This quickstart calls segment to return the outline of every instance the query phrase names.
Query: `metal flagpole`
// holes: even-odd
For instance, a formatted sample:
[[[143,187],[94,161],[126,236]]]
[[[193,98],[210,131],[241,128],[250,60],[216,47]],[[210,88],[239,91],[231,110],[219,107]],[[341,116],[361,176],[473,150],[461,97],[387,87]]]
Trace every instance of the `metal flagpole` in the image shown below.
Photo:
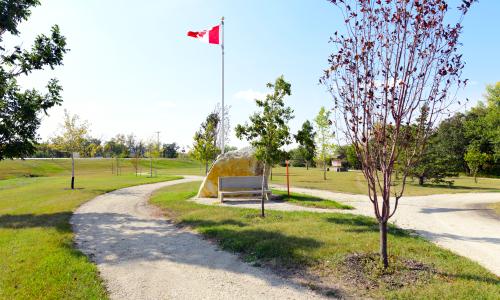
[[[222,39],[221,43],[222,57],[222,96],[221,125],[222,131],[221,136],[222,140],[221,145],[221,153],[224,154],[225,150],[225,132],[224,121],[225,117],[224,110],[225,112],[224,99],[224,17],[222,17],[221,20],[221,31]]]

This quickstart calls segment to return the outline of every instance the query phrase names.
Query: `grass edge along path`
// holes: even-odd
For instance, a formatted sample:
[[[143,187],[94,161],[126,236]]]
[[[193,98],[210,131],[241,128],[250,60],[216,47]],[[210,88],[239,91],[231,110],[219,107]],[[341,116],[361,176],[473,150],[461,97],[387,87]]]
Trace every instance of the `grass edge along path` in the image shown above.
[[[309,195],[294,192],[290,192],[290,198],[287,194],[287,191],[272,189],[273,196],[278,196],[278,199],[296,205],[300,206],[317,208],[330,209],[348,209],[346,210],[355,209],[352,206],[340,203],[336,201],[332,200],[324,199],[317,197]]]
[[[55,177],[17,178],[0,180],[0,299],[107,299],[107,293],[98,273],[97,267],[82,253],[74,248],[72,227],[69,222],[73,211],[81,204],[101,194],[125,187],[182,178],[175,176],[161,176],[153,178],[137,177],[135,175],[109,176],[95,175],[79,175],[75,190],[68,189],[68,177]]]
[[[256,265],[269,267],[280,274],[301,280],[303,284],[319,290],[328,295],[382,298],[441,299],[496,299],[500,293],[500,279],[477,263],[441,248],[407,231],[390,226],[389,235],[389,250],[393,267],[387,272],[383,272],[373,254],[378,248],[378,227],[375,220],[367,217],[340,213],[324,213],[267,211],[266,219],[260,218],[258,210],[204,205],[185,200],[195,196],[199,181],[171,186],[157,191],[151,198],[151,203],[161,207],[167,216],[181,226],[188,226],[204,236],[217,242],[222,249],[237,253],[245,260]]]

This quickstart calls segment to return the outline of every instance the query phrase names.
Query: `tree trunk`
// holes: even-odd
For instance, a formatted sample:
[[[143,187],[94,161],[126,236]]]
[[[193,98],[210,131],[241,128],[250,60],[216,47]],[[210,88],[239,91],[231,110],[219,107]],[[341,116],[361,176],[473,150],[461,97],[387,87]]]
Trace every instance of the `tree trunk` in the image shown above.
[[[380,222],[379,220],[380,241],[380,253],[382,262],[385,268],[389,267],[388,266],[387,244],[387,222]]]
[[[74,179],[75,174],[74,169],[75,169],[74,158],[74,154],[73,151],[71,155],[72,163],[72,172],[71,187],[72,191],[74,188],[74,181],[75,177]]]
[[[477,180],[477,172],[478,174],[477,170],[475,173],[474,171],[474,179],[475,183],[479,182]]]
[[[266,163],[264,163],[263,168],[262,186],[262,190],[261,205],[261,217],[265,217],[264,205],[265,195],[266,197],[265,190],[265,186],[266,168]]]
[[[423,176],[418,176],[419,181],[419,185],[422,186],[423,186],[425,181],[425,177]]]
[[[273,170],[271,166],[270,171],[270,180],[274,179],[273,178]]]
[[[326,167],[327,163],[328,162],[324,161],[323,172],[324,170],[323,174],[324,172],[323,176],[324,174],[324,180],[326,180]]]
[[[310,169],[309,168],[309,165],[307,161],[306,162],[306,170]]]

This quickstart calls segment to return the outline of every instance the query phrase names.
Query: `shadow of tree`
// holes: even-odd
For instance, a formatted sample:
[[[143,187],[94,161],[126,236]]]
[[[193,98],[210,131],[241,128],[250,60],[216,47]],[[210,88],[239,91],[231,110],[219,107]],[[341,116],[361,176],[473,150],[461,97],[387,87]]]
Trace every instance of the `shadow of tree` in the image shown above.
[[[72,214],[71,212],[57,212],[59,213],[47,214],[30,214],[12,215],[8,214],[4,215],[0,215],[0,228],[18,229],[27,228],[43,227],[46,228],[53,227],[59,231],[66,232],[71,232],[71,228],[69,224],[69,220]]]
[[[468,186],[458,185],[453,184],[455,185],[440,184],[426,183],[422,185],[420,185],[417,183],[410,183],[410,185],[417,187],[422,187],[431,189],[436,188],[434,189],[439,189],[460,190],[478,190],[488,192],[492,192],[499,191],[499,188],[491,187]]]
[[[334,217],[327,217],[327,221],[333,223],[341,225],[348,225],[348,227],[343,230],[350,232],[362,233],[363,232],[379,232],[379,226],[378,222],[374,219],[368,217],[357,215],[337,215]],[[388,234],[393,236],[402,237],[413,237],[409,232],[399,228],[393,225],[389,224],[388,227]]]
[[[206,220],[201,221],[197,220],[193,221],[189,220],[185,220],[180,223],[182,225],[187,225],[198,229],[209,238],[217,240],[223,249],[242,254],[244,256],[251,256],[251,258],[272,260],[271,259],[279,260],[281,264],[289,265],[293,262],[305,262],[308,260],[301,255],[299,250],[306,250],[319,247],[323,244],[316,239],[292,236],[275,231],[260,229],[245,229],[246,224],[239,221],[231,220],[212,221]],[[238,230],[225,225],[231,225],[239,227]]]
[[[445,277],[452,278],[463,279],[469,281],[475,281],[487,283],[489,284],[500,285],[500,279],[497,279],[489,277],[479,276],[471,274],[463,273],[465,274],[453,274],[445,272],[438,272],[438,274]]]
[[[286,283],[273,277],[261,278],[259,269],[246,264],[238,263],[238,258],[227,252],[222,252],[212,244],[205,240],[199,235],[180,228],[171,222],[163,219],[153,219],[117,213],[82,213],[74,215],[71,219],[75,232],[75,243],[93,262],[113,265],[162,260],[183,265],[195,265],[202,268],[226,270],[230,272],[242,273],[268,280],[273,285],[281,285]],[[281,260],[285,263],[294,261],[305,260],[298,252],[320,246],[321,243],[313,239],[290,236],[274,231],[262,229],[247,230],[245,223],[237,220],[227,219],[216,221],[204,219],[182,221],[179,225],[190,226],[197,229],[206,236],[217,241],[223,249],[239,253],[248,258],[265,258]]]
[[[441,207],[438,207],[434,208],[423,208],[419,211],[426,214],[439,213],[453,212],[464,211],[491,211],[487,208],[449,208]]]
[[[500,245],[500,238],[496,237],[486,236],[466,236],[447,233],[437,233],[424,230],[416,230],[417,233],[429,239],[434,240],[452,240],[471,241],[476,242],[489,243],[497,245]]]

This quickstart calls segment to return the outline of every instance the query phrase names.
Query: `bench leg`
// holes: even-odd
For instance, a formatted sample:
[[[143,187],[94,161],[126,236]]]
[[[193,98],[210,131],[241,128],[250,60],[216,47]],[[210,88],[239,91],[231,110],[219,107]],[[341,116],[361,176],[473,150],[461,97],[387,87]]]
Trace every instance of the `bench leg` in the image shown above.
[[[224,197],[222,193],[219,194],[220,202],[223,203],[224,199]]]

